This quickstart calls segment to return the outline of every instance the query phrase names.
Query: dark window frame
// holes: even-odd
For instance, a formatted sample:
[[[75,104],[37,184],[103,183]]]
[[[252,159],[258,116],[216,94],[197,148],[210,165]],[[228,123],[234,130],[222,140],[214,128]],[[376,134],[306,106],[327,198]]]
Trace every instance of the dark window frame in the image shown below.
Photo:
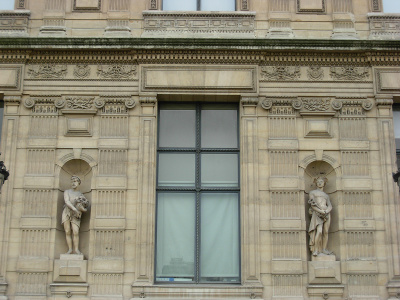
[[[217,102],[196,102],[196,144],[194,148],[188,147],[183,148],[175,147],[159,147],[160,134],[157,135],[157,150],[156,163],[157,167],[156,176],[156,190],[155,239],[154,272],[154,282],[158,284],[229,284],[236,285],[241,283],[241,229],[240,190],[240,121],[240,112],[238,103],[228,102],[230,105],[234,104],[237,116],[237,135],[236,133],[237,144],[237,148],[201,148],[201,108],[203,104],[211,104],[222,105],[225,103]],[[159,193],[175,193],[173,192],[184,193],[195,193],[195,220],[193,220],[195,224],[195,229],[194,274],[194,281],[173,282],[157,281],[157,239],[158,197]],[[238,271],[238,280],[234,282],[210,281],[201,281],[200,268],[200,250],[201,244],[200,240],[201,232],[201,194],[205,193],[233,193],[237,194],[238,204],[238,212],[237,216],[238,220]],[[201,154],[205,153],[236,153],[238,157],[237,161],[238,183],[237,187],[201,187],[200,177],[201,179]],[[159,186],[158,180],[159,153],[195,153],[195,187],[179,186]],[[160,114],[163,102],[159,102],[158,109],[157,128],[159,133],[160,123]],[[193,102],[177,102],[184,104],[193,104]]]

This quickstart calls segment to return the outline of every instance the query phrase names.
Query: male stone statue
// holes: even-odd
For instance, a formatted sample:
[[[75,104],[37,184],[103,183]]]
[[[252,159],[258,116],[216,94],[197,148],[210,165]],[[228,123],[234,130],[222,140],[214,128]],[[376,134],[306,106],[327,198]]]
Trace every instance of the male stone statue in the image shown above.
[[[70,254],[73,252],[72,241],[74,246],[74,250],[76,254],[82,254],[79,250],[79,231],[82,213],[82,212],[86,212],[89,205],[88,201],[81,192],[76,189],[82,183],[79,177],[75,175],[71,177],[71,189],[66,190],[64,193],[64,199],[65,203],[63,212],[62,213],[62,223],[64,226],[68,248],[68,252],[65,254]]]
[[[332,254],[332,252],[327,250],[328,236],[329,229],[331,220],[330,214],[332,207],[329,197],[323,190],[325,185],[328,180],[324,177],[318,177],[313,180],[318,189],[310,191],[308,203],[311,205],[309,211],[311,218],[309,229],[310,240],[309,245],[313,256],[317,256],[322,253],[328,255]]]

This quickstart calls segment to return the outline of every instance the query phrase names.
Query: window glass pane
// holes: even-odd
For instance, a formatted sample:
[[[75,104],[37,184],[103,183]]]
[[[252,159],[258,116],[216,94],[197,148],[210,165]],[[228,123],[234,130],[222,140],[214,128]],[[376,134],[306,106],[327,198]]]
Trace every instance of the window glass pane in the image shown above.
[[[201,10],[204,11],[235,11],[235,1],[233,0],[217,0],[219,1],[213,0],[201,0]]]
[[[179,108],[178,105],[163,105],[160,110],[159,139],[159,147],[195,147],[196,129],[195,127],[196,123],[196,114],[194,105],[181,105]]]
[[[222,107],[230,105],[225,103],[221,108],[210,106],[203,106],[201,113],[201,148],[237,148],[238,146],[237,131],[238,133],[237,122],[237,109],[225,109]]]
[[[0,144],[1,144],[2,128],[3,119],[4,109],[4,102],[2,101],[0,101]]]
[[[201,187],[238,187],[238,154],[234,153],[209,153],[201,155]]]
[[[195,223],[195,194],[191,193],[159,193],[157,207],[157,242],[156,265],[156,281],[194,281],[194,276]]]
[[[396,143],[396,149],[400,149],[400,110],[393,110],[393,119],[394,131]]]
[[[238,197],[238,193],[203,193],[201,196],[201,232],[200,267],[201,281],[226,282],[239,282],[239,226]]]
[[[197,0],[163,0],[163,10],[183,11],[196,11],[197,9]]]
[[[195,154],[187,153],[159,153],[158,178],[158,186],[179,186],[186,187],[195,185]]]

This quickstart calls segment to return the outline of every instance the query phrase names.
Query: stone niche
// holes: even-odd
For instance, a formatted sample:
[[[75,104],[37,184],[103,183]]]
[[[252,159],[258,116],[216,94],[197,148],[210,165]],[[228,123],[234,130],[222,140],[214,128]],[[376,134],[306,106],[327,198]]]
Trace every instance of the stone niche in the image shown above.
[[[343,287],[341,284],[340,249],[340,241],[338,223],[339,225],[339,207],[337,192],[336,181],[337,175],[335,169],[328,163],[324,161],[314,161],[306,167],[304,176],[305,184],[305,205],[307,225],[307,232],[309,228],[311,216],[309,212],[310,205],[308,202],[310,196],[310,192],[317,189],[314,178],[321,177],[328,179],[322,191],[329,196],[332,207],[330,214],[331,223],[329,228],[327,249],[334,254],[322,253],[314,256],[308,248],[308,291],[310,295],[324,296],[325,293],[331,296],[335,299],[342,297]],[[311,237],[307,234],[307,245],[309,246]],[[325,284],[323,293],[317,289]]]
[[[92,182],[92,169],[87,162],[79,159],[73,159],[64,164],[60,171],[59,180],[59,187],[57,207],[57,229],[55,247],[55,258],[59,258],[61,254],[66,253],[68,249],[66,241],[64,228],[61,222],[61,217],[64,205],[64,191],[70,188],[72,175],[77,175],[81,180],[81,184],[78,189],[89,201],[89,203],[92,203],[91,180]],[[89,254],[90,218],[91,210],[89,205],[88,212],[83,213],[80,226],[80,238],[79,247],[85,258],[87,259]]]

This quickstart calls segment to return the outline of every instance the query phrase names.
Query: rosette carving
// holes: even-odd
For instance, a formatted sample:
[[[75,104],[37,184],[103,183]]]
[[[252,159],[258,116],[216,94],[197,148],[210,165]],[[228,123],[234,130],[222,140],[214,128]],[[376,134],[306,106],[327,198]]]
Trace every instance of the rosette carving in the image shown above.
[[[331,105],[334,110],[339,110],[341,109],[343,105],[342,101],[338,100],[334,100]]]
[[[99,109],[103,108],[105,106],[106,102],[104,99],[100,98],[96,98],[94,102],[94,106]]]
[[[362,106],[364,110],[368,110],[367,111],[372,109],[373,105],[372,101],[370,100],[366,100],[362,102]]]
[[[59,109],[62,109],[65,105],[66,103],[65,99],[61,98],[57,99],[54,102],[55,107]]]
[[[24,101],[24,106],[27,108],[32,108],[35,104],[35,100],[31,98],[26,98]]]
[[[272,106],[273,105],[273,101],[270,99],[265,99],[261,101],[261,105],[264,109],[269,110]]]
[[[293,99],[292,106],[293,108],[297,110],[300,110],[303,106],[303,102],[299,99],[295,99],[294,101]]]
[[[127,99],[125,102],[125,106],[129,109],[133,108],[134,106],[135,108],[136,102],[135,100],[131,98],[132,99]]]

